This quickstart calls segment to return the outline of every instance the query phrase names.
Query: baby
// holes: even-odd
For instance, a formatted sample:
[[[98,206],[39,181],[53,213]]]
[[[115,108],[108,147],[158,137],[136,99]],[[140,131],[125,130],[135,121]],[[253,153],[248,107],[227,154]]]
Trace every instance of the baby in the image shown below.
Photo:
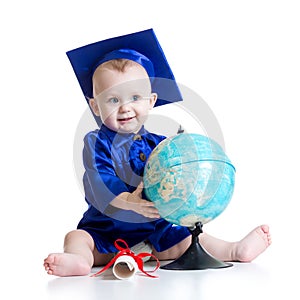
[[[92,267],[107,264],[117,252],[113,242],[119,238],[125,240],[131,248],[144,243],[159,260],[172,260],[181,256],[191,244],[191,235],[187,227],[175,226],[161,218],[153,203],[146,198],[143,192],[142,177],[146,161],[152,151],[165,137],[149,132],[143,127],[149,113],[159,100],[159,93],[154,92],[152,88],[152,78],[157,71],[156,66],[152,59],[131,48],[121,48],[125,42],[121,41],[117,48],[104,54],[106,58],[102,59],[104,53],[99,54],[99,60],[96,64],[88,66],[92,68],[91,87],[92,97],[87,98],[93,114],[101,119],[100,128],[87,134],[84,139],[83,159],[85,172],[83,180],[86,200],[89,206],[79,223],[77,229],[65,234],[64,253],[50,253],[44,261],[44,266],[47,273],[51,275],[63,276],[86,275],[90,273]],[[262,225],[255,228],[240,241],[232,242],[221,240],[204,233],[199,236],[201,245],[213,256],[220,260],[231,261],[250,262],[265,250],[271,243],[271,239],[268,225]]]

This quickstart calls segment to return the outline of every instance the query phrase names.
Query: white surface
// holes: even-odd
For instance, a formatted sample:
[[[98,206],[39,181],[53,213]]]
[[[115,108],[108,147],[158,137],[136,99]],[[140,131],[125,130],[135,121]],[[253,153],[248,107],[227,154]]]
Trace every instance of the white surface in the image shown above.
[[[146,277],[138,273],[129,280],[120,280],[115,278],[110,269],[100,276],[95,278],[89,276],[61,278],[45,275],[39,268],[20,274],[15,273],[14,277],[9,278],[10,287],[6,286],[0,290],[7,299],[16,299],[22,297],[36,297],[36,299],[63,300],[72,300],[121,299],[128,300],[141,299],[148,300],[157,298],[166,299],[241,299],[274,299],[278,297],[282,299],[299,299],[297,272],[298,263],[278,253],[278,257],[271,248],[268,253],[255,263],[247,264],[234,264],[232,268],[213,270],[191,271],[176,271],[158,270],[155,274],[160,277],[155,279]],[[147,263],[146,270],[150,270],[152,266]],[[99,271],[96,267],[93,272]]]
[[[4,1],[0,8],[1,42],[1,107],[0,112],[1,152],[0,158],[1,176],[1,280],[0,299],[136,299],[153,299],[156,294],[171,299],[271,299],[277,297],[284,299],[299,299],[299,285],[296,277],[299,271],[299,212],[299,153],[300,47],[299,42],[300,14],[298,1],[287,0],[221,1],[152,1],[146,4],[139,1],[57,1]],[[251,265],[239,265],[227,270],[176,273],[159,270],[159,280],[136,276],[132,282],[122,282],[105,276],[97,279],[88,277],[56,278],[45,274],[42,265],[44,257],[50,252],[61,251],[65,233],[75,228],[86,206],[73,170],[73,149],[74,135],[79,121],[86,108],[86,104],[66,56],[65,51],[105,38],[145,29],[154,28],[176,77],[177,81],[196,91],[209,105],[220,122],[224,134],[227,152],[237,169],[236,189],[231,203],[223,214],[205,227],[208,232],[223,239],[234,240],[240,238],[255,226],[265,222],[270,224],[274,242],[270,249]]]
[[[271,299],[271,296],[291,297],[296,295],[283,289],[281,283],[273,278],[275,273],[272,273],[262,265],[248,264],[243,265],[237,265],[232,268],[220,270],[198,271],[169,271],[161,270],[157,272],[159,279],[153,279],[137,275],[129,281],[122,281],[114,279],[112,275],[108,274],[98,278],[80,278],[54,279],[48,282],[47,291],[51,299],[99,299],[100,296],[104,299],[118,299],[120,296],[123,299],[141,299],[149,300],[154,298],[169,299],[256,299]]]

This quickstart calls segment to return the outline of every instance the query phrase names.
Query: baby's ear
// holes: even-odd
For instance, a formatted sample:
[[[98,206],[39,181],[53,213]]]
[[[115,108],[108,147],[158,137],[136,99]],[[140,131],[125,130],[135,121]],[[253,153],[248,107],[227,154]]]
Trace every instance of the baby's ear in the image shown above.
[[[89,104],[93,112],[96,116],[100,116],[100,113],[98,105],[95,99],[94,98],[90,98],[89,100]]]
[[[155,93],[151,93],[150,101],[151,109],[154,107],[158,97],[159,96]]]

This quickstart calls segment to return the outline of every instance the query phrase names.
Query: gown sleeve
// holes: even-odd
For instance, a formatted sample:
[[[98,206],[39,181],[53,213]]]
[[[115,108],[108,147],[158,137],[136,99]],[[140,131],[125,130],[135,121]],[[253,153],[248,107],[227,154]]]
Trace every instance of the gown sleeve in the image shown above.
[[[83,157],[83,161],[85,172],[83,180],[85,192],[86,201],[100,211],[104,213],[113,199],[122,192],[127,192],[129,191],[127,186],[116,174],[111,156],[111,147],[109,141],[106,139],[102,139],[98,137],[98,133],[96,131],[87,134],[84,139]]]

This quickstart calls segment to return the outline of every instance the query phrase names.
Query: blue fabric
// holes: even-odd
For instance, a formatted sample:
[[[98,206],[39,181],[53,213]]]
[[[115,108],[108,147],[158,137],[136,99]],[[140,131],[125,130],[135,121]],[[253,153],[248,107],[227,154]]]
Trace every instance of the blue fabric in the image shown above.
[[[103,124],[100,129],[91,132],[86,135],[84,139],[83,159],[85,170],[83,180],[85,192],[85,198],[89,206],[78,225],[78,229],[83,229],[90,233],[93,238],[97,248],[100,253],[108,253],[117,251],[113,244],[116,239],[122,238],[131,246],[148,239],[157,251],[162,251],[171,247],[179,242],[190,234],[187,228],[173,225],[163,219],[150,219],[131,211],[118,209],[110,205],[110,202],[118,195],[123,192],[132,192],[142,180],[146,160],[142,159],[140,155],[142,152],[147,159],[152,151],[160,141],[162,141],[165,137],[153,134],[142,128],[138,134],[118,134],[110,130]],[[142,196],[146,199],[146,195]]]
[[[102,62],[116,58],[121,58],[130,59],[139,63],[145,68],[150,78],[155,76],[155,80],[151,80],[152,92],[158,93],[158,98],[155,104],[157,106],[179,101],[183,100],[181,93],[177,84],[175,78],[153,29],[149,29],[142,31],[133,33],[104,40],[71,50],[66,53],[69,59],[83,93],[87,101],[93,97],[92,77],[96,67]],[[100,120],[95,117],[100,127]]]
[[[152,63],[147,57],[140,53],[134,50],[130,49],[118,49],[108,53],[102,58],[93,66],[93,70],[92,73],[94,73],[98,66],[99,66],[105,62],[116,59],[126,59],[131,60],[141,65],[146,71],[151,80],[151,78],[155,77],[155,73],[153,64]]]

